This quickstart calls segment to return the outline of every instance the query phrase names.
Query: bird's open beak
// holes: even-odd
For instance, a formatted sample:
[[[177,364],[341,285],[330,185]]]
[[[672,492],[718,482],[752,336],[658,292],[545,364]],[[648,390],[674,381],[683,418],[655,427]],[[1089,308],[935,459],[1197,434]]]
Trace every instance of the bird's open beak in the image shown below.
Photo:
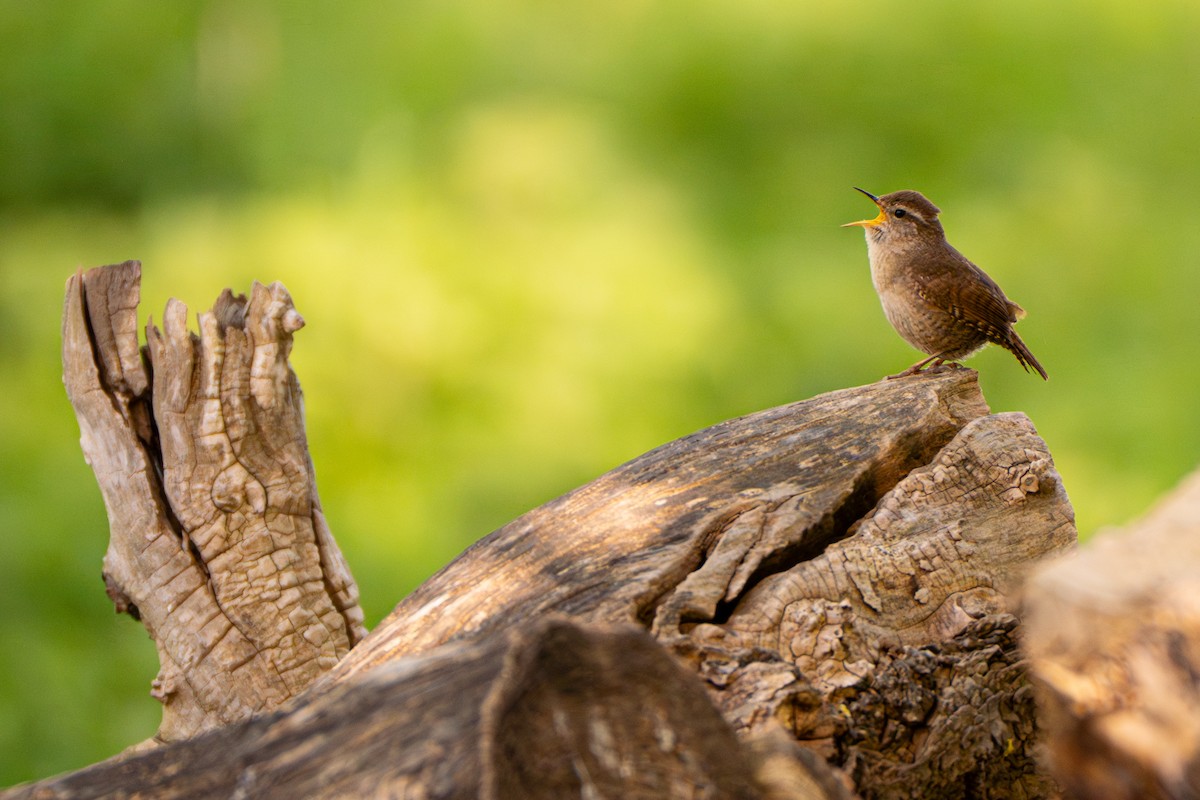
[[[847,223],[840,227],[860,226],[861,227],[872,227],[886,221],[886,214],[882,207],[880,207],[880,213],[876,218],[869,220],[864,220]],[[858,187],[853,187],[858,191],[870,198],[878,207],[880,202],[878,197]]]

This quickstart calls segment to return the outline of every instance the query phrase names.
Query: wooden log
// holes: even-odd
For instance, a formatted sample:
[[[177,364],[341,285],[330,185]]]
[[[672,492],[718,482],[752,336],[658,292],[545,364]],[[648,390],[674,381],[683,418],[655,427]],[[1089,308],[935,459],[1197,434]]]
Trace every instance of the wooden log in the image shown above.
[[[714,701],[737,731],[754,732],[778,722],[849,773],[866,797],[960,797],[964,786],[989,785],[995,797],[1049,797],[1054,787],[1036,770],[1034,709],[1015,642],[1017,622],[1005,597],[1037,559],[1072,547],[1076,537],[1071,508],[1045,445],[1023,414],[988,415],[973,371],[949,370],[845,390],[730,421],[664,446],[521,518],[480,541],[411,595],[314,689],[352,678],[379,664],[557,611],[585,620],[642,624],[708,681]]]
[[[1043,567],[1030,579],[1025,601],[1029,621],[1025,639],[1039,700],[1050,767],[1070,797],[1111,800],[1200,797],[1200,471],[1196,471],[1143,519],[1120,531],[1102,532],[1079,552]]]
[[[544,776],[568,795],[593,790],[630,797],[658,797],[666,780],[684,796],[840,797],[850,784],[863,797],[1050,797],[1054,790],[1032,759],[1038,741],[1029,689],[1014,638],[1019,624],[1005,596],[1037,559],[1072,547],[1074,516],[1047,449],[1024,414],[989,414],[972,370],[947,368],[837,392],[735,419],[665,445],[522,517],[481,540],[403,601],[374,632],[282,709],[111,766],[124,793],[155,792],[165,776],[198,787],[197,768],[274,796],[359,793],[518,797]],[[264,431],[277,423],[258,396],[299,397],[286,363],[289,301],[279,286],[269,290],[274,348],[231,346],[250,361],[228,382],[246,393],[224,418],[255,421],[236,430],[256,432],[292,465],[307,463],[288,448],[303,428]],[[193,443],[184,464],[224,464],[222,449],[200,456],[209,415],[193,412],[173,421],[169,436]],[[537,745],[522,748],[480,735],[495,707],[502,696],[517,716],[537,708],[515,731]],[[156,366],[151,405],[178,403],[184,385],[203,386],[212,369],[195,371],[194,384],[160,382]],[[71,775],[22,789],[40,796],[75,797],[86,782]],[[718,742],[742,766],[717,780],[725,765],[695,744],[672,748],[696,735]],[[623,716],[668,707],[672,696],[685,705],[662,729]],[[543,665],[516,695],[497,662]],[[149,352],[162,365],[187,364],[188,348],[154,341]],[[215,312],[200,343],[239,326],[240,312]],[[357,718],[386,707],[388,724],[417,735],[393,738]],[[184,495],[196,496],[188,475],[218,485],[222,469],[174,472]],[[227,495],[244,515],[257,496],[237,474]],[[644,749],[688,754],[689,769],[675,774]],[[569,630],[567,656],[543,649],[544,638]],[[181,534],[175,548],[201,560],[206,553]],[[264,769],[282,782],[277,795],[258,779]],[[683,666],[684,671],[658,666],[644,648]],[[369,758],[355,759],[346,746],[372,747]],[[447,764],[464,765],[461,780],[446,778]],[[183,329],[169,311],[166,339]],[[703,693],[690,695],[689,674],[699,677]],[[149,591],[138,601],[161,604],[164,595]],[[273,769],[284,763],[297,770],[294,780]]]
[[[278,711],[124,760],[99,764],[57,780],[14,790],[6,798],[56,799],[238,797],[255,798],[366,797],[479,798],[501,800],[555,800],[562,797],[665,798],[836,800],[851,796],[845,791],[826,792],[820,779],[792,784],[779,779],[779,751],[742,745],[711,704],[699,682],[639,629],[585,629],[567,620],[548,618],[517,632],[455,643],[422,657],[391,662],[358,681],[348,681],[293,712]]]
[[[669,636],[685,625],[711,621],[766,576],[817,555],[867,513],[907,473],[928,463],[967,423],[988,413],[972,371],[947,372],[849,389],[725,422],[658,448],[579,489],[530,512],[483,539],[403,600],[373,633],[368,642],[325,679],[337,680],[396,656],[414,654],[452,640],[552,611],[612,622],[635,622]]]

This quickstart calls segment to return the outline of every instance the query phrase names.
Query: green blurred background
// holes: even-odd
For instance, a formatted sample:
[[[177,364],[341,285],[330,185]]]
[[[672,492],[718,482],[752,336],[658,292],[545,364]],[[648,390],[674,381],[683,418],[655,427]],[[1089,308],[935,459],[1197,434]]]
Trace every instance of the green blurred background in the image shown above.
[[[297,337],[294,363],[306,392],[311,449],[328,518],[358,580],[371,626],[422,579],[488,530],[654,446],[726,418],[872,380],[918,359],[887,325],[871,288],[862,233],[837,226],[875,213],[853,184],[878,193],[917,187],[939,204],[951,239],[1030,312],[1020,331],[1052,376],[1049,384],[1023,372],[1008,353],[992,349],[973,359],[992,409],[1027,411],[1051,447],[1085,534],[1134,516],[1196,464],[1200,269],[1196,190],[1200,182],[1200,5],[1190,2],[828,3],[609,0],[304,4],[225,1],[0,3],[0,785],[83,766],[153,733],[159,710],[147,694],[157,660],[139,624],[113,615],[99,576],[107,523],[59,378],[59,317],[63,280],[75,269],[139,257],[145,269],[142,315],[159,316],[169,295],[206,309],[222,288],[281,279],[309,324]]]

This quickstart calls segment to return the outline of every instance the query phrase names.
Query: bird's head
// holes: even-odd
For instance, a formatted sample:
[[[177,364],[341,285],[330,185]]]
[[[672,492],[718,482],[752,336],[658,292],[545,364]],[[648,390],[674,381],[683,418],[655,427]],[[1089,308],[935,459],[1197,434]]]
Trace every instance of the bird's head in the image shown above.
[[[933,236],[944,238],[944,232],[938,217],[940,210],[918,191],[902,190],[879,197],[857,187],[853,188],[870,198],[879,209],[879,214],[873,219],[846,223],[843,227],[859,226],[863,228],[872,239],[923,237]]]

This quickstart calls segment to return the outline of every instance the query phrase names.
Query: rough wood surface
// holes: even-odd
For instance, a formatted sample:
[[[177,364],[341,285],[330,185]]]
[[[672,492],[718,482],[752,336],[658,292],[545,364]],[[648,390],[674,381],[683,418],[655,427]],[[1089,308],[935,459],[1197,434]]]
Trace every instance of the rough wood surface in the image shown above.
[[[782,745],[742,744],[711,705],[698,681],[639,629],[584,629],[567,620],[547,619],[523,630],[443,647],[422,657],[391,662],[356,681],[347,682],[291,713],[279,711],[119,762],[101,764],[54,781],[14,790],[7,799],[150,797],[160,800],[199,797],[264,798],[347,797],[479,798],[499,800],[556,800],[569,797],[722,800],[836,800],[850,798],[845,791],[826,791],[778,750]]]
[[[710,621],[768,574],[821,553],[911,470],[927,464],[967,422],[988,412],[972,371],[947,372],[849,389],[725,422],[658,448],[580,488],[529,513],[484,538],[402,601],[366,642],[325,679],[336,680],[395,657],[419,653],[447,641],[507,626],[552,610],[602,621],[639,623],[665,636],[677,633],[682,625]]]
[[[989,415],[971,370],[948,370],[841,391],[730,421],[664,446],[515,521],[479,542],[399,604],[393,613],[315,688],[350,679],[376,665],[554,612],[590,621],[640,623],[705,678],[715,702],[737,731],[754,732],[777,721],[849,773],[866,797],[962,797],[965,786],[991,785],[992,797],[1049,797],[1054,789],[1036,769],[1034,709],[1014,639],[1016,623],[1005,597],[1036,560],[1074,545],[1073,512],[1044,442],[1022,414]]]
[[[117,609],[141,620],[155,642],[162,667],[152,689],[165,708],[157,739],[170,742],[280,706],[337,662],[364,633],[355,585],[321,513],[304,433],[301,392],[287,361],[294,332],[304,324],[281,285],[255,285],[250,300],[224,291],[211,311],[199,315],[200,337],[187,332],[187,307],[173,299],[166,309],[163,331],[148,325],[146,360],[138,345],[136,312],[140,291],[140,263],[129,262],[74,275],[68,282],[63,324],[64,383],[80,424],[82,448],[100,486],[110,521],[110,543],[104,559],[104,582]]]
[[[1121,532],[1103,532],[1077,553],[1046,566],[1031,579],[1026,594],[1028,625],[1025,639],[1041,707],[1051,768],[1071,797],[1111,800],[1200,797],[1200,470],[1142,519]]]
[[[120,793],[150,796],[168,781],[200,793],[214,780],[244,796],[531,796],[548,786],[558,795],[657,797],[669,785],[676,796],[845,797],[842,780],[865,798],[1050,797],[1055,789],[1035,768],[1036,726],[1022,659],[1013,642],[1019,624],[1004,596],[1037,559],[1072,547],[1073,513],[1045,445],[1024,414],[989,414],[972,370],[947,368],[828,394],[722,423],[650,452],[483,538],[402,602],[370,636],[284,708],[156,751],[22,789],[17,796],[82,797],[102,769]],[[142,495],[115,495],[155,526],[149,542],[175,534],[173,558],[208,563],[208,544],[250,525],[262,500],[271,508],[278,483],[260,480],[264,495],[243,475],[283,462],[282,488],[304,467],[302,426],[275,415],[300,397],[285,359],[296,320],[283,287],[257,287],[247,306],[221,300],[190,349],[183,346],[182,312],[169,310],[163,335],[150,335],[155,406],[178,415],[136,428],[146,390],[117,391],[118,433],[144,429],[127,449],[137,455],[162,451],[162,467],[143,457],[141,471],[174,485],[156,516],[153,481]],[[172,624],[170,594],[155,589],[132,597],[125,574],[115,575],[115,593]],[[210,607],[253,613],[255,591],[272,584],[251,578],[233,580],[245,607],[214,594]],[[340,612],[352,643],[357,627],[347,590],[300,600]],[[242,400],[217,404],[202,389],[226,373]],[[229,548],[221,564],[244,576],[259,550]],[[215,516],[190,510],[209,498],[190,489],[196,479],[220,488]],[[229,459],[248,434],[263,440],[262,452]],[[323,566],[333,540],[314,523],[315,546]],[[124,453],[126,442],[88,443],[84,451]],[[337,557],[327,584],[353,587]],[[317,503],[311,500],[279,508],[297,520]],[[136,361],[118,347],[106,360],[124,370]],[[240,353],[231,374],[216,353]],[[272,620],[277,596],[267,590],[264,613]],[[159,367],[192,377],[167,381]]]

